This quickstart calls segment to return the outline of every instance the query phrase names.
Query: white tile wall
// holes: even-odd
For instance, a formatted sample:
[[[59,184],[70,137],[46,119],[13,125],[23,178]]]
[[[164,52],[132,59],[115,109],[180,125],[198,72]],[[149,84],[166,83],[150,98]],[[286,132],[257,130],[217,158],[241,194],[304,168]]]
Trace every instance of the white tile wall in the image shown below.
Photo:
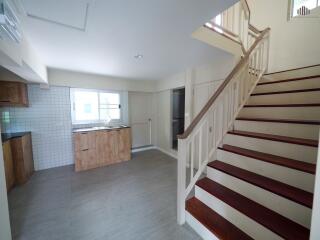
[[[1,115],[2,131],[5,132],[10,132],[31,131],[32,135],[34,162],[36,170],[40,170],[55,167],[71,164],[74,162],[73,158],[72,143],[72,124],[71,119],[69,89],[68,87],[56,87],[52,86],[48,89],[40,89],[39,85],[28,85],[29,104],[29,108],[0,108]]]

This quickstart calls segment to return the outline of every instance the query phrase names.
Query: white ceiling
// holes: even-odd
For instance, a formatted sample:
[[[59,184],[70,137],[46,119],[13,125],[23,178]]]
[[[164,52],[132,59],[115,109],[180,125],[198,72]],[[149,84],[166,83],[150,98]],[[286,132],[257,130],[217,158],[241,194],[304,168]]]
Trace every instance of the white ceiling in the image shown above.
[[[48,67],[56,68],[136,79],[153,80],[161,79],[182,71],[187,68],[209,62],[225,56],[224,52],[191,38],[191,33],[208,20],[233,4],[237,0],[67,0],[21,0],[23,6],[27,15],[23,21],[25,32],[39,56]],[[143,54],[143,59],[138,60],[133,57],[138,54]]]

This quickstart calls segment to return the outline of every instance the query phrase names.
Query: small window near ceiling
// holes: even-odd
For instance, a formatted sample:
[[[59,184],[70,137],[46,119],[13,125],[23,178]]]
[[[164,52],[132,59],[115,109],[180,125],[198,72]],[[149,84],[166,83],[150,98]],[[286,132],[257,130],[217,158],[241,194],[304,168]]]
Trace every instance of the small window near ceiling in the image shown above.
[[[78,89],[71,89],[70,94],[72,106],[72,120],[73,124],[102,123],[116,123],[121,121],[121,96],[119,92],[109,92],[96,90]]]
[[[313,15],[312,10],[320,6],[320,0],[291,0],[291,15],[292,17],[305,16],[311,16]]]

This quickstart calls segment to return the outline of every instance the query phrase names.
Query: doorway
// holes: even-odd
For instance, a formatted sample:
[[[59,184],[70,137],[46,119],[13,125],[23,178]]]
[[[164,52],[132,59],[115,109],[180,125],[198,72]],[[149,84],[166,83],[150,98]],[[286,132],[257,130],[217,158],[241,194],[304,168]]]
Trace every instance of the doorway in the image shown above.
[[[176,89],[172,90],[172,120],[171,118],[172,126],[172,148],[175,150],[179,149],[178,148],[178,140],[177,135],[181,134],[184,132],[185,122],[185,88],[178,88],[180,89]]]

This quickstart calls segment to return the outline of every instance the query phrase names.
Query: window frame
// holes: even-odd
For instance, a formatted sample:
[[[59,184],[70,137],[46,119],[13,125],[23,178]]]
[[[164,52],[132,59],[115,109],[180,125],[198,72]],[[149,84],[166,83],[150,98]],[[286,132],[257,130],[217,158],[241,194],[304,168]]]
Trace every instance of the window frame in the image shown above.
[[[315,9],[320,8],[320,0],[316,0],[317,2],[317,6],[313,9],[311,9],[311,13],[311,14],[303,16],[304,15],[299,16],[298,14],[298,16],[294,16],[294,11],[293,13],[294,7],[294,0],[287,0],[289,1],[288,6],[289,6],[288,9],[288,20],[302,18],[319,18],[320,16],[317,14],[313,14],[312,11]]]
[[[100,114],[101,105],[100,104],[100,93],[115,93],[119,95],[119,99],[120,105],[119,109],[120,111],[120,119],[113,119],[107,124],[121,124],[123,121],[123,98],[122,93],[121,91],[107,90],[92,89],[80,88],[70,88],[70,93],[71,111],[71,115],[72,125],[91,124],[97,124],[106,123],[106,120],[101,119]],[[98,94],[98,113],[99,119],[97,120],[76,120],[75,115],[76,111],[75,110],[75,95],[74,93],[78,91],[89,92],[93,92]]]

